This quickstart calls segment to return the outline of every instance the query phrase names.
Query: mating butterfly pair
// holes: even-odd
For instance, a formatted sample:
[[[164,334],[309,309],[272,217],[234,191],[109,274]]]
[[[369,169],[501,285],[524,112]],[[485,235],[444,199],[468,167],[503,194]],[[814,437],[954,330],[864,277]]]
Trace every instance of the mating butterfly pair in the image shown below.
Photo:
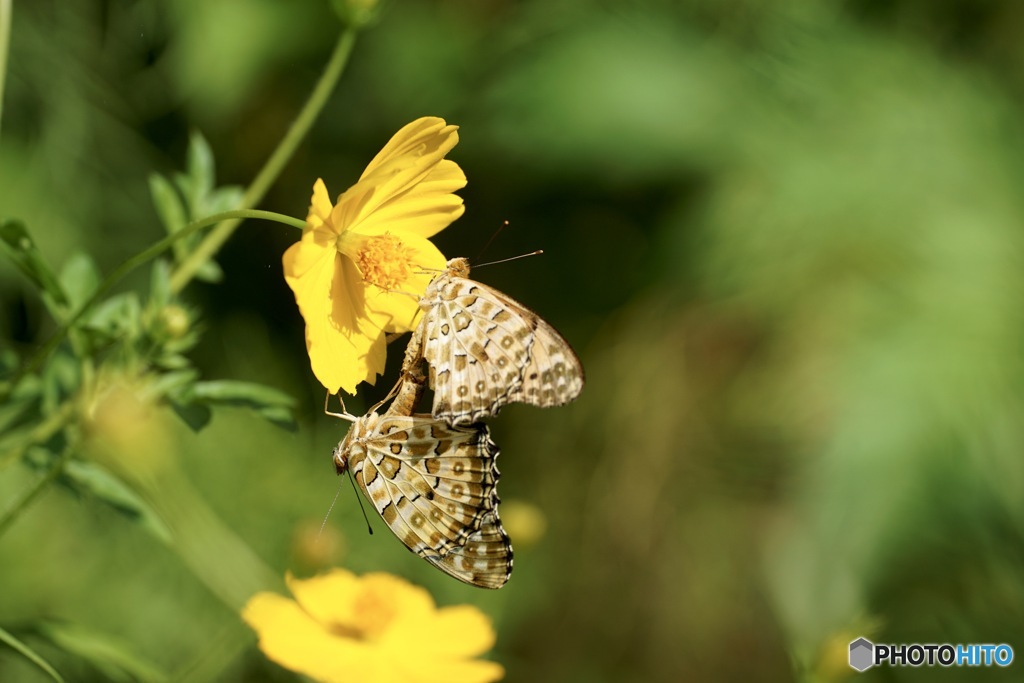
[[[495,415],[507,403],[522,402],[544,407],[562,405],[577,398],[585,381],[579,359],[557,331],[526,307],[494,289],[469,279],[469,262],[463,258],[449,260],[446,270],[431,281],[419,303],[424,313],[407,346],[401,379],[392,394],[397,394],[387,411],[358,418],[333,454],[339,475],[349,469],[384,521],[409,549],[460,581],[487,588],[499,588],[508,580],[512,567],[512,547],[498,517],[496,484],[500,475],[495,462],[499,452],[481,418]],[[429,382],[434,392],[431,415],[413,415],[424,389],[423,360],[429,365]]]

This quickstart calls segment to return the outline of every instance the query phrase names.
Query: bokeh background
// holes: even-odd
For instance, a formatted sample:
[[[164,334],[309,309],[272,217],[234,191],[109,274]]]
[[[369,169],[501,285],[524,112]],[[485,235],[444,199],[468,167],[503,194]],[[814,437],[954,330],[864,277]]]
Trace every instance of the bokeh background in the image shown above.
[[[246,545],[275,571],[308,574],[328,566],[390,571],[428,587],[441,604],[474,603],[494,618],[499,640],[492,656],[506,666],[509,681],[839,681],[848,678],[846,643],[861,634],[879,642],[1007,642],[1024,657],[1024,295],[1024,7],[1014,0],[774,1],[403,0],[382,3],[376,23],[360,35],[347,70],[321,118],[260,207],[303,218],[316,177],[343,191],[393,132],[419,115],[437,115],[461,126],[461,142],[451,155],[467,173],[466,214],[435,240],[447,255],[475,257],[506,219],[483,261],[543,248],[546,255],[474,271],[476,277],[526,303],[561,330],[585,362],[588,384],[579,402],[554,411],[512,406],[491,424],[501,452],[503,513],[516,549],[516,573],[498,593],[461,586],[406,551],[377,519],[369,537],[347,483],[319,539],[316,533],[339,487],[329,455],[346,425],[322,415],[322,390],[308,368],[301,320],[281,273],[281,255],[297,233],[273,223],[246,222],[218,256],[224,281],[190,286],[182,298],[201,320],[202,341],[190,356],[205,378],[260,381],[298,398],[299,428],[287,432],[242,409],[221,409],[198,435],[171,416],[151,446],[177,461],[203,513],[194,523],[230,528],[239,544],[196,551],[226,568]],[[315,82],[340,29],[328,2],[255,0],[16,0],[0,145],[0,214],[23,220],[52,264],[89,252],[105,272],[165,234],[149,197],[147,175],[183,168],[190,131],[201,131],[214,150],[218,183],[246,185],[273,149]],[[55,485],[0,537],[0,626],[23,636],[73,681],[118,679],[49,639],[41,623],[73,624],[86,644],[103,644],[176,680],[290,681],[294,675],[264,660],[248,630],[179,556],[145,527],[109,506]],[[0,264],[0,345],[28,354],[55,329],[35,290],[6,262]],[[864,681],[1019,681],[1019,660],[1008,669],[885,669],[858,675]],[[22,659],[0,648],[0,681],[46,681]],[[37,475],[20,463],[0,470],[0,501],[10,500]],[[381,394],[371,387],[349,406],[359,410]]]

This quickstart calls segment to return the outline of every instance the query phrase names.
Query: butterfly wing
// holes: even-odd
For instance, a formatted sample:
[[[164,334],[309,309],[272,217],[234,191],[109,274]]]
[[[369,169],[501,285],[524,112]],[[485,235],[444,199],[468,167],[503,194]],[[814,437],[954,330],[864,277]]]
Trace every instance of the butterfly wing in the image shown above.
[[[485,426],[453,427],[427,416],[395,416],[371,414],[357,422],[341,447],[357,481],[388,526],[409,549],[460,581],[495,589],[506,582],[511,564],[512,549],[498,519],[496,485],[500,474],[496,465],[498,450]],[[499,577],[498,563],[506,568],[503,576]]]
[[[523,402],[542,407],[553,407],[563,405],[576,399],[581,392],[585,381],[582,364],[569,344],[551,325],[514,301],[508,300],[510,308],[518,306],[521,314],[533,323],[534,329],[529,361],[522,374],[522,382],[510,392],[509,402]]]
[[[423,320],[423,357],[429,362],[434,398],[432,414],[453,424],[467,424],[498,413],[501,407],[511,402],[524,402],[543,407],[558,406],[574,400],[582,389],[584,378],[582,365],[569,344],[555,329],[526,307],[500,292],[478,282],[445,273],[435,283],[434,294]]]
[[[430,367],[430,378],[434,393],[432,415],[453,424],[470,424],[485,416],[495,415],[515,394],[521,385],[523,368],[528,360],[533,337],[531,326],[505,304],[498,292],[484,285],[464,278],[442,275],[436,286],[437,295],[424,315],[423,355]]]
[[[487,588],[499,588],[505,584],[510,576],[513,565],[513,553],[509,539],[496,513],[487,513],[482,520],[480,529],[472,533],[465,544],[443,556],[425,556],[427,560],[443,571],[467,583]]]

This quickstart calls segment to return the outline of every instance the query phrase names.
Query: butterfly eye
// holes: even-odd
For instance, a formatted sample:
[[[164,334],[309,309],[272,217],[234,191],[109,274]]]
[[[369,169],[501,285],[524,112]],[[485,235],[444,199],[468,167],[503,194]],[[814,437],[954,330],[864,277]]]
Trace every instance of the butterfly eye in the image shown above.
[[[336,446],[332,453],[334,462],[336,466],[337,474],[344,474],[348,467],[348,460],[347,451],[342,449],[340,444]]]

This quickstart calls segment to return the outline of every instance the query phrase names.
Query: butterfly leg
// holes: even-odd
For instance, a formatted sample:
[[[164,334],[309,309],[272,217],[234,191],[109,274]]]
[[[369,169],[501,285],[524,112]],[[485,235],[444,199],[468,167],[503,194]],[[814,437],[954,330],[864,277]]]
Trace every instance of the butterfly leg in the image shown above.
[[[325,398],[324,412],[327,415],[342,419],[353,423],[356,421],[356,417],[348,413],[344,403],[343,397],[339,395],[338,398],[341,404],[343,413],[332,412],[328,410],[328,403],[331,396],[330,391],[327,391]]]

